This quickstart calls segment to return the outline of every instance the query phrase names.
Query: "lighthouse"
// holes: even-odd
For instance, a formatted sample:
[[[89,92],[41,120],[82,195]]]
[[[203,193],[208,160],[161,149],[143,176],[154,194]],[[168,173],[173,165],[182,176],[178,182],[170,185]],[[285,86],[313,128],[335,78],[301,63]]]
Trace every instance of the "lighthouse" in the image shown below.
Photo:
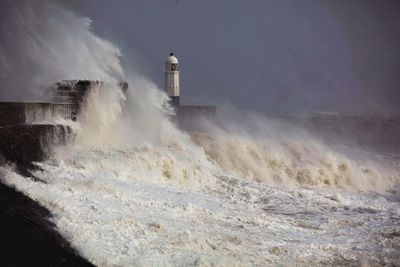
[[[180,95],[179,74],[179,65],[178,60],[174,55],[172,52],[166,61],[165,80],[165,89],[167,93],[170,98],[171,104],[174,106],[179,106],[180,102]]]
[[[198,129],[198,124],[196,127],[196,118],[206,118],[210,120],[214,120],[216,116],[216,106],[188,105],[182,105],[180,102],[180,93],[179,70],[179,64],[178,59],[171,52],[169,56],[166,60],[165,69],[165,90],[170,100],[170,104],[174,109],[175,112],[172,115],[173,118],[178,124],[182,129],[193,130]]]

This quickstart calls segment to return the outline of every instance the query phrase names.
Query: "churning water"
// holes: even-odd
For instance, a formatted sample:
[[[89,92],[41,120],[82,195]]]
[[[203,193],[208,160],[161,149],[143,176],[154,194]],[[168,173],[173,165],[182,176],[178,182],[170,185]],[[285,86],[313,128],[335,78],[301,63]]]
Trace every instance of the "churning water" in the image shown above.
[[[323,145],[304,142],[290,145],[264,141],[230,134],[215,136],[209,133],[206,137],[196,135],[197,144],[165,120],[158,140],[129,145],[108,142],[98,143],[86,142],[84,137],[72,145],[59,148],[54,158],[38,165],[44,170],[33,173],[40,181],[34,181],[20,176],[9,169],[3,167],[4,181],[31,197],[52,211],[57,228],[83,256],[99,266],[210,266],[322,265],[367,264],[376,265],[399,264],[400,205],[394,194],[387,193],[398,181],[398,173],[372,166],[368,167],[328,150],[313,151]],[[132,131],[141,131],[133,126]]]
[[[114,85],[123,73],[119,63],[119,49],[90,33],[88,22],[56,5],[39,1],[64,23],[43,28],[35,35],[20,34],[22,38],[40,37],[56,44],[61,43],[66,57],[72,51],[87,59],[82,72],[85,78],[98,78],[108,81],[90,92],[79,120],[68,124],[77,133],[76,142],[57,148],[52,159],[37,164],[41,169],[34,172],[35,180],[20,176],[9,166],[0,167],[3,182],[14,187],[46,207],[54,214],[53,220],[58,230],[86,259],[99,266],[213,266],[370,265],[374,266],[400,264],[400,202],[395,190],[400,180],[399,163],[373,154],[348,155],[332,149],[305,132],[272,120],[253,116],[240,122],[225,117],[218,123],[202,122],[203,132],[186,133],[176,128],[168,117],[169,109],[166,103],[166,96],[151,83],[140,77],[124,77],[130,84],[130,90],[126,100]],[[17,12],[26,12],[37,21],[49,18],[27,1],[20,1],[22,8]],[[53,34],[54,27],[65,27],[63,32],[76,32],[80,34]],[[66,71],[50,73],[53,79],[64,78]],[[37,46],[36,53],[47,52],[34,39],[29,41]]]

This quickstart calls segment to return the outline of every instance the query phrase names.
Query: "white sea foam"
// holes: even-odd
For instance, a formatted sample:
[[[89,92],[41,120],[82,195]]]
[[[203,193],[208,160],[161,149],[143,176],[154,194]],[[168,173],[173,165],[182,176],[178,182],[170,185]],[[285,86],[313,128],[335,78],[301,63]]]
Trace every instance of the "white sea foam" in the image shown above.
[[[169,109],[164,95],[149,80],[129,74],[130,89],[126,100],[114,84],[121,78],[122,68],[119,64],[119,50],[113,45],[91,34],[87,20],[83,20],[55,3],[42,0],[33,4],[29,1],[18,1],[22,6],[23,18],[31,18],[46,26],[55,13],[60,21],[41,30],[33,26],[34,45],[41,56],[59,47],[62,59],[72,53],[70,64],[62,64],[62,60],[49,60],[57,66],[56,71],[49,69],[50,77],[65,78],[63,74],[84,75],[75,78],[101,79],[107,82],[93,89],[87,99],[79,121],[69,124],[78,135],[73,144],[55,149],[53,158],[37,165],[41,168],[33,173],[37,180],[22,177],[7,166],[0,167],[2,181],[31,197],[50,210],[57,229],[81,254],[95,264],[101,266],[223,266],[314,265],[399,264],[400,204],[392,195],[380,193],[393,189],[398,181],[399,170],[336,152],[304,132],[254,115],[238,121],[227,119],[217,125],[208,123],[204,127],[207,133],[183,133],[168,118]],[[46,66],[47,59],[40,63],[41,57],[34,56],[32,61],[39,61],[39,66]],[[46,40],[46,46],[40,45],[40,40]],[[10,0],[6,2],[8,6],[15,7]],[[83,52],[85,63],[79,59]],[[47,67],[38,69],[46,73]]]
[[[99,266],[182,266],[193,265],[240,266],[292,265],[357,264],[364,261],[376,265],[398,263],[399,227],[396,223],[400,218],[400,207],[398,202],[392,202],[375,193],[353,193],[335,189],[311,189],[275,187],[225,176],[195,161],[186,153],[180,153],[172,148],[149,147],[135,150],[115,150],[111,149],[80,151],[66,155],[61,159],[40,164],[44,171],[34,173],[42,182],[32,181],[5,169],[4,182],[14,186],[52,211],[57,228],[83,256]]]
[[[164,117],[160,109],[155,108],[150,114],[161,112],[157,117],[162,123],[159,134],[148,136],[134,126],[142,123],[144,133],[148,131],[144,122],[140,122],[140,116],[132,117],[132,128],[121,128],[110,137],[109,132],[125,119],[122,114],[115,120],[107,120],[112,129],[107,128],[107,123],[82,125],[76,143],[57,149],[53,159],[37,164],[42,169],[33,173],[38,181],[27,179],[6,168],[1,168],[4,182],[15,187],[52,211],[54,215],[52,219],[60,233],[85,257],[95,264],[101,266],[211,266],[321,265],[369,264],[374,265],[397,264],[400,256],[398,251],[400,227],[396,222],[400,219],[400,204],[387,196],[372,192],[352,192],[356,187],[349,187],[350,191],[339,189],[340,184],[312,183],[298,181],[288,173],[281,181],[268,177],[277,170],[271,165],[262,166],[259,174],[263,179],[256,180],[240,170],[253,171],[251,163],[246,151],[242,151],[241,137],[223,132],[222,137],[210,132],[205,141],[214,143],[211,153],[203,140],[199,142],[204,148],[192,142],[190,136],[178,130]],[[302,157],[310,157],[310,165],[317,169],[321,150],[311,150],[298,157],[289,154],[279,142],[288,137],[269,139],[269,144],[277,144],[262,152],[280,155],[280,160],[290,167],[299,168]],[[235,157],[236,164],[228,165],[220,161],[212,153],[219,153],[219,149],[232,154],[223,156]],[[248,135],[244,141],[254,149],[260,149],[264,144],[257,138]],[[121,142],[125,136],[124,130],[133,132],[137,142]],[[95,142],[87,142],[93,136],[92,125],[99,135]],[[224,142],[234,142],[238,147],[232,144],[228,150]],[[317,147],[324,146],[315,141],[309,141]],[[99,101],[96,93],[90,101]],[[302,185],[312,185],[306,190]],[[339,156],[350,162],[343,154]],[[150,122],[147,127],[154,129]]]

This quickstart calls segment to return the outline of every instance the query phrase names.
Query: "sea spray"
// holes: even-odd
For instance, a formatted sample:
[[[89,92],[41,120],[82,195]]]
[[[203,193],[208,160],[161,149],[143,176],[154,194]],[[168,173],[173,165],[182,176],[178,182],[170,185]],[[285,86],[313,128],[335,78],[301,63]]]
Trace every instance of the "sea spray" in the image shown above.
[[[92,146],[101,146],[108,142],[118,143],[115,139],[119,131],[116,127],[122,115],[122,106],[125,99],[123,93],[117,84],[107,83],[95,83],[88,88],[80,113],[78,117],[78,121],[81,128],[78,137],[81,139],[77,140],[81,145]]]
[[[80,17],[74,13],[62,7],[57,1],[39,0],[34,2],[27,0],[5,0],[0,3],[1,20],[0,37],[1,35],[0,52],[0,99],[5,100],[40,100],[38,101],[49,100],[52,96],[47,89],[60,80],[75,80],[79,79],[98,80],[106,82],[122,82],[124,74],[119,59],[121,52],[115,45],[93,34],[90,30],[91,19]]]
[[[269,119],[258,115],[235,110],[235,117],[225,116],[214,123],[204,119],[199,122],[204,132],[197,132],[191,133],[192,140],[197,144],[203,147],[207,156],[225,171],[248,180],[277,185],[294,186],[292,185],[344,188],[352,190],[368,190],[384,192],[400,184],[400,170],[389,162],[376,162],[372,158],[357,156],[355,153],[350,157],[333,149],[312,134],[303,129],[292,126],[284,121],[276,119]],[[232,114],[231,111],[223,114]]]
[[[387,200],[379,194],[353,193],[334,188],[329,190],[276,187],[235,178],[227,173],[215,172],[189,152],[161,146],[145,146],[135,149],[100,149],[80,150],[76,148],[64,149],[55,161],[49,161],[39,164],[42,170],[33,173],[42,182],[34,182],[2,167],[4,182],[15,187],[47,207],[53,212],[56,227],[81,254],[95,264],[103,266],[160,265],[188,265],[198,263],[202,265],[243,265],[310,264],[353,265],[362,260],[373,263],[379,262],[387,264],[395,263],[399,256],[396,239],[382,247],[385,237],[400,230],[394,222],[400,216],[398,203]]]
[[[120,52],[118,47],[90,33],[89,20],[81,18],[54,2],[44,1],[17,1],[5,1],[3,6],[10,8],[10,14],[16,15],[15,22],[21,29],[15,36],[27,42],[19,43],[21,51],[14,53],[17,62],[23,57],[37,65],[36,72],[23,67],[19,73],[14,65],[3,64],[1,75],[5,77],[13,70],[26,78],[27,84],[36,84],[35,77],[44,82],[72,78],[84,78],[104,81],[89,93],[78,121],[70,123],[77,135],[75,142],[56,148],[53,158],[37,164],[41,169],[32,172],[38,181],[19,175],[9,166],[0,166],[2,182],[14,187],[51,210],[56,229],[85,257],[98,266],[153,266],[158,265],[181,266],[193,265],[197,266],[337,265],[354,265],[366,261],[372,265],[398,264],[399,228],[396,222],[400,217],[399,205],[384,195],[373,192],[356,192],[343,190],[337,187],[373,190],[369,176],[354,179],[362,169],[350,158],[332,151],[311,136],[290,127],[252,115],[238,122],[229,117],[218,125],[207,124],[205,128],[208,132],[190,135],[178,129],[168,118],[171,111],[167,104],[167,97],[150,82],[140,77],[124,76],[119,61]],[[370,175],[387,189],[391,186],[381,168]],[[125,100],[115,85],[123,79],[131,85]],[[26,92],[37,92],[37,87],[28,86]],[[366,187],[357,183],[364,178]],[[9,61],[8,57],[2,56],[2,63]],[[21,27],[27,20],[29,27]]]

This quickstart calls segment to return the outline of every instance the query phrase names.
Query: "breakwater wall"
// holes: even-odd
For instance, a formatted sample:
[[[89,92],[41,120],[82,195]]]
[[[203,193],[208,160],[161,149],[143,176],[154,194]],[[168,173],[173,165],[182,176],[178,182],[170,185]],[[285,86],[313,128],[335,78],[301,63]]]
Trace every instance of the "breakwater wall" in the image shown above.
[[[56,124],[21,124],[19,125],[14,125],[0,126],[0,155],[2,163],[9,162],[14,163],[20,172],[26,174],[27,170],[32,168],[32,162],[36,162],[44,160],[53,153],[52,148],[57,145],[64,145],[73,139],[74,135],[72,130],[68,126]]]
[[[63,145],[73,139],[73,133],[70,127],[59,123],[66,120],[75,120],[80,106],[75,104],[57,103],[14,102],[2,102],[0,105],[0,156],[3,161],[15,163],[22,172],[31,166],[31,162],[42,161],[48,156],[52,154],[52,148],[56,145]]]
[[[52,155],[53,146],[63,145],[73,140],[74,134],[71,128],[67,125],[66,121],[73,121],[77,119],[87,94],[93,87],[102,84],[100,81],[79,80],[57,82],[54,86],[52,94],[54,98],[52,102],[0,102],[0,159],[2,163],[6,162],[10,162],[16,165],[20,172],[25,172],[33,166],[32,162],[41,161]],[[121,83],[120,88],[125,92],[128,86],[126,83]]]
[[[75,120],[79,109],[79,105],[75,104],[61,103],[48,103],[26,102],[0,102],[0,126],[14,125],[21,124],[35,124],[55,122],[59,119],[70,120]]]

